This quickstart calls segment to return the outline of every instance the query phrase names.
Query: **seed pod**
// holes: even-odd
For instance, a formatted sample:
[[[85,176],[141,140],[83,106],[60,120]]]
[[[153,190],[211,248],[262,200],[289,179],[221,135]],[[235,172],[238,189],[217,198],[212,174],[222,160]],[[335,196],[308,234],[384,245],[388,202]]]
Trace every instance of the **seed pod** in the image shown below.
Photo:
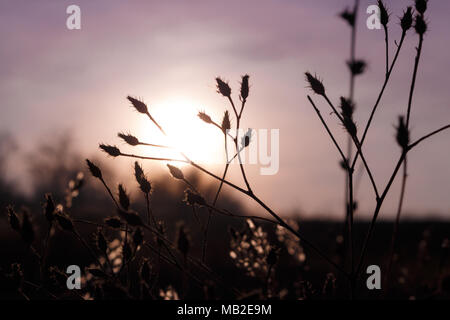
[[[217,77],[216,80],[218,92],[219,93],[226,97],[230,97],[231,95],[231,90],[230,86],[219,77]]]
[[[130,205],[130,200],[128,195],[122,184],[119,184],[118,187],[119,202],[121,206],[124,210],[128,210]]]
[[[45,195],[46,201],[46,202],[44,206],[44,210],[45,216],[48,222],[50,223],[54,220],[54,216],[55,206],[51,193],[50,195],[49,193]]]
[[[103,233],[101,228],[98,228],[96,236],[96,240],[97,248],[104,254],[106,254],[107,250],[107,241]]]
[[[112,218],[106,218],[104,223],[110,227],[117,229],[121,227],[122,224],[121,223],[120,219],[115,217],[110,217]]]
[[[325,88],[323,84],[317,77],[313,76],[308,72],[305,73],[305,74],[307,82],[309,83],[309,87],[313,90],[313,92],[319,95],[325,95]]]
[[[224,134],[228,133],[227,132],[227,130],[231,129],[231,125],[229,116],[229,112],[227,111],[225,111],[224,116],[223,118],[221,127]]]
[[[145,114],[149,113],[148,112],[148,109],[146,104],[143,102],[137,99],[130,96],[127,96],[127,99],[131,102],[133,107],[139,112]]]
[[[246,100],[249,94],[249,75],[245,74],[247,75],[242,76],[242,79],[240,93],[241,100],[244,101]]]
[[[109,155],[113,157],[116,157],[121,155],[121,153],[119,149],[115,146],[108,145],[102,144],[100,144],[99,147],[101,150],[105,152]]]
[[[169,168],[171,175],[176,179],[184,180],[184,175],[182,171],[178,168],[169,164],[167,164],[167,167]]]
[[[385,27],[386,27],[389,21],[389,14],[387,9],[383,1],[379,0],[378,1],[378,6],[380,10],[380,23]]]
[[[21,234],[24,241],[29,245],[31,245],[34,240],[34,236],[35,236],[33,227],[29,214],[25,209],[23,212],[23,215],[21,229]]]
[[[402,148],[402,149],[406,150],[409,144],[409,132],[406,126],[403,116],[399,116],[399,122],[398,122],[396,138],[397,142]]]
[[[19,232],[20,230],[20,222],[15,211],[14,210],[12,206],[8,206],[7,209],[8,213],[8,217],[10,225],[12,229]]]
[[[132,146],[140,145],[138,144],[140,143],[139,141],[136,137],[130,134],[120,133],[118,133],[118,137],[122,139],[128,144]]]
[[[213,123],[211,117],[204,112],[199,111],[201,112],[198,113],[198,117],[203,121],[209,124]]]
[[[74,231],[74,226],[72,220],[68,216],[63,213],[59,213],[55,215],[56,219],[63,230],[69,231],[72,232]]]
[[[102,179],[102,173],[99,167],[94,164],[88,159],[86,159],[87,164],[90,172],[91,172],[92,176],[96,177],[94,178]]]
[[[409,6],[405,12],[404,13],[400,21],[400,24],[403,31],[405,32],[411,28],[413,20],[412,9],[413,8]]]

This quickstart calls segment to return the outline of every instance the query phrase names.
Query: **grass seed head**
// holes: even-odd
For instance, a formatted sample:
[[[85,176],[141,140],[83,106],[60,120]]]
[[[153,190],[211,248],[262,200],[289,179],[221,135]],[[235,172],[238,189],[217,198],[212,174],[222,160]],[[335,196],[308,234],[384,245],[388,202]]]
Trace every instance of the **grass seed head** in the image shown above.
[[[136,229],[133,234],[133,242],[135,246],[136,249],[142,245],[144,240],[144,236],[143,232],[141,228],[136,228]]]
[[[208,115],[204,112],[200,111],[198,114],[198,117],[203,121],[209,124],[212,124],[213,122],[210,116]]]
[[[402,17],[400,20],[400,24],[403,31],[405,32],[411,28],[413,21],[412,8],[411,6],[407,7],[407,8]]]
[[[182,171],[178,168],[169,164],[167,164],[167,166],[169,169],[172,176],[176,179],[182,180],[184,179],[184,175]]]
[[[325,94],[325,88],[321,80],[318,79],[318,77],[310,75],[312,74],[308,72],[306,72],[305,74],[306,78],[307,83],[308,81],[309,86],[313,91],[316,94],[324,96]]]
[[[241,86],[240,93],[240,97],[242,101],[244,101],[248,98],[249,92],[249,75],[245,74],[247,75],[242,76]]]
[[[97,166],[88,159],[86,159],[86,162],[88,166],[89,170],[94,178],[102,179],[102,173],[99,167]]]
[[[415,21],[415,30],[417,34],[421,35],[421,36],[425,34],[427,30],[427,23],[424,18],[423,15],[417,15]]]
[[[221,128],[224,134],[226,134],[227,130],[231,129],[231,123],[230,121],[228,109],[227,111],[225,111],[221,126]]]
[[[378,6],[380,10],[380,23],[385,27],[386,27],[389,21],[389,14],[387,9],[385,5],[382,0],[378,0]]]
[[[224,81],[219,77],[216,78],[217,88],[217,92],[221,94],[226,97],[230,97],[231,95],[231,89],[227,82]]]
[[[138,139],[138,138],[130,134],[120,133],[118,133],[118,137],[122,139],[128,144],[132,146],[140,145],[138,144],[140,143]]]
[[[122,184],[119,184],[118,187],[119,202],[121,206],[124,210],[128,210],[130,205],[130,200],[128,195],[125,189]]]
[[[135,176],[136,180],[138,183],[142,192],[146,194],[149,194],[151,190],[151,185],[144,173],[142,168],[138,162],[136,160],[134,168],[135,170]]]
[[[102,144],[100,144],[99,147],[102,151],[106,152],[109,156],[116,157],[120,155],[121,155],[121,153],[119,149],[115,146],[108,145]]]
[[[424,14],[427,9],[427,6],[428,0],[415,0],[415,7],[417,11],[418,12],[422,15]]]
[[[127,96],[127,98],[132,104],[132,105],[139,113],[148,114],[148,110],[147,105],[143,102],[137,99],[130,96]]]
[[[183,201],[187,204],[193,206],[195,205],[202,206],[206,205],[206,202],[204,198],[198,194],[194,192],[190,189],[186,189],[185,192],[185,196]]]
[[[402,147],[402,149],[406,150],[409,144],[409,132],[406,126],[404,117],[403,116],[399,116],[396,136],[397,143]]]
[[[140,269],[140,274],[141,280],[149,286],[151,286],[151,267],[149,261],[146,259],[144,259]]]
[[[135,212],[126,211],[119,209],[118,212],[120,217],[122,217],[126,222],[128,224],[131,226],[143,226],[144,224],[142,220],[139,215]]]

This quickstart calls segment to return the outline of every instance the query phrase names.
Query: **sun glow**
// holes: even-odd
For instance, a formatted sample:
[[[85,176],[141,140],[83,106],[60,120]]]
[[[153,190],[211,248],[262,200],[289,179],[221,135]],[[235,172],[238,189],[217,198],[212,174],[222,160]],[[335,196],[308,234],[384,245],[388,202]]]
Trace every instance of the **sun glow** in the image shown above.
[[[179,151],[183,152],[192,160],[198,163],[212,163],[216,164],[225,162],[223,148],[223,135],[219,129],[200,120],[197,115],[199,111],[203,111],[199,104],[181,98],[179,99],[173,99],[154,104],[149,104],[149,110],[152,115],[165,131],[168,136],[164,136],[148,119],[144,119],[139,124],[138,137],[141,142],[168,146],[172,148],[146,147],[142,149],[145,156],[181,159]],[[177,161],[178,166],[183,164]]]

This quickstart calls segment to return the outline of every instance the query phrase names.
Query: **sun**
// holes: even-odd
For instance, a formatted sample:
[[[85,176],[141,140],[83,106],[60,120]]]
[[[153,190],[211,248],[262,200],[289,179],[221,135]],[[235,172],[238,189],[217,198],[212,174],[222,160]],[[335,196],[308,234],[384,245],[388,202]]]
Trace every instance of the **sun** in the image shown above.
[[[166,132],[167,136],[165,136],[147,119],[139,122],[138,137],[142,142],[167,146],[171,148],[146,147],[142,149],[146,156],[181,159],[179,151],[183,152],[193,161],[200,164],[216,164],[224,162],[223,134],[218,128],[208,124],[199,119],[197,115],[199,111],[204,111],[200,104],[190,100],[182,98],[173,98],[173,99],[157,102],[149,106],[150,113]],[[183,164],[177,162],[179,166]]]

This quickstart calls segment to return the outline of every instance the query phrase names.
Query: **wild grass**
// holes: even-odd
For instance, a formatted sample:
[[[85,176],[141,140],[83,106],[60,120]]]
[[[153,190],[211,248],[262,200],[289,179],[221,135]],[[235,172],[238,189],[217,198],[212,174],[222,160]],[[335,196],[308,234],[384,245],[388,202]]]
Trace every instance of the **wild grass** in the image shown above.
[[[340,16],[350,25],[349,95],[336,98],[329,96],[322,80],[309,72],[305,73],[307,83],[312,91],[332,113],[333,120],[322,116],[322,107],[310,96],[306,96],[341,159],[341,165],[346,174],[345,185],[345,237],[348,254],[344,254],[344,261],[339,262],[307,237],[295,221],[286,221],[254,192],[240,153],[252,143],[251,130],[240,137],[241,124],[250,94],[249,74],[242,76],[237,101],[230,85],[219,76],[215,79],[218,92],[229,105],[221,119],[214,119],[202,110],[197,115],[207,125],[215,127],[222,132],[226,158],[220,175],[195,162],[184,153],[176,150],[182,158],[149,157],[125,151],[114,145],[100,144],[99,148],[112,158],[124,157],[135,160],[132,173],[139,188],[141,200],[145,203],[145,212],[135,211],[126,186],[118,183],[116,192],[99,166],[91,160],[85,160],[89,171],[111,198],[112,214],[100,222],[77,219],[69,214],[72,203],[82,189],[84,177],[80,175],[70,183],[64,203],[57,203],[50,194],[46,194],[43,209],[47,225],[46,236],[39,252],[33,224],[27,211],[17,212],[13,206],[8,207],[7,214],[11,228],[19,233],[38,265],[39,283],[28,281],[21,264],[13,264],[5,277],[12,283],[12,287],[25,299],[30,299],[27,289],[43,291],[49,299],[69,298],[88,299],[126,298],[143,299],[165,299],[186,298],[191,283],[205,289],[204,298],[210,297],[208,290],[214,286],[221,288],[227,297],[239,298],[254,297],[266,299],[286,297],[288,289],[277,286],[274,270],[287,260],[279,253],[285,249],[291,262],[306,270],[307,253],[315,253],[330,271],[323,276],[325,280],[319,294],[322,299],[335,297],[336,287],[341,286],[340,292],[350,298],[357,298],[370,243],[379,214],[396,178],[402,169],[400,198],[386,265],[385,284],[389,282],[395,252],[399,239],[399,230],[408,174],[408,154],[426,140],[450,128],[448,124],[414,141],[410,137],[411,117],[416,80],[427,28],[426,16],[427,0],[415,0],[415,8],[407,7],[400,19],[401,36],[392,55],[389,45],[389,39],[392,17],[383,1],[378,1],[385,38],[385,74],[384,81],[364,125],[356,125],[354,118],[357,104],[354,97],[356,77],[364,72],[366,64],[363,59],[356,59],[356,36],[359,1],[356,0],[353,9],[344,11]],[[382,188],[377,184],[366,154],[366,138],[380,108],[381,101],[407,36],[418,38],[410,89],[404,113],[399,116],[395,135],[399,148],[399,157],[386,184]],[[188,225],[178,224],[176,237],[172,240],[167,233],[164,215],[152,206],[153,185],[143,166],[144,161],[184,162],[217,183],[214,195],[210,200],[181,169],[172,164],[167,164],[167,170],[175,182],[185,185],[184,202],[192,211],[198,228],[202,235],[201,248],[195,255]],[[211,235],[209,231],[215,215],[245,221],[244,228],[239,231],[230,227],[230,241],[227,257],[247,276],[256,280],[257,285],[246,292],[235,283],[230,283],[216,270],[208,264],[208,245]],[[66,290],[67,274],[47,262],[48,247],[57,228],[73,236],[91,257],[91,264],[85,271],[82,291]],[[362,165],[370,180],[375,200],[371,222],[365,234],[360,252],[356,252],[354,219],[356,208],[354,172],[357,164]],[[265,216],[240,215],[218,206],[218,200],[225,186],[239,194],[252,200],[266,212]],[[164,135],[168,134],[151,112],[151,106],[129,95],[127,99],[133,109],[148,119]],[[117,136],[131,148],[138,146],[153,148],[173,148],[168,146],[142,140],[130,133],[119,132]],[[164,264],[171,265],[181,278],[180,287],[163,284],[160,279]],[[347,131],[347,145],[345,149],[332,131],[329,121],[337,121]],[[230,163],[237,158],[244,187],[228,179]],[[306,280],[299,285],[295,298],[313,297],[311,284]],[[90,225],[96,228],[92,239],[86,239],[79,230],[79,225]],[[272,228],[272,236],[265,229]]]

